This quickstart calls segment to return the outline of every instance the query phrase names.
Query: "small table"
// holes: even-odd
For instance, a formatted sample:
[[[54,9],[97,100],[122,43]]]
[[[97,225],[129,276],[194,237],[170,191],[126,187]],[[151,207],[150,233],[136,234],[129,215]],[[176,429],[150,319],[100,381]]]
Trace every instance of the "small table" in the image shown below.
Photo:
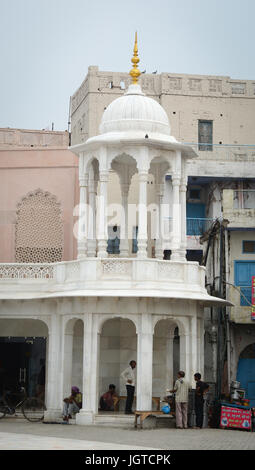
[[[143,423],[145,419],[149,416],[155,416],[164,415],[164,417],[169,417],[173,418],[173,414],[166,414],[162,411],[159,411],[147,410],[145,411],[135,411],[135,427],[137,427],[138,416],[139,418],[140,416],[140,428],[143,428]]]

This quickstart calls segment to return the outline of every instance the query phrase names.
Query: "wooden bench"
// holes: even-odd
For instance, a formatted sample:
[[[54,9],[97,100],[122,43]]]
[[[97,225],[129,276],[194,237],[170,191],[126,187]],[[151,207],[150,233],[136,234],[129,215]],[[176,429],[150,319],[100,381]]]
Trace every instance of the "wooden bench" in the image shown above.
[[[119,403],[122,400],[126,400],[127,398],[127,396],[118,396],[114,404],[114,411],[118,411]],[[156,404],[157,410],[160,410],[160,397],[152,397],[152,401]],[[136,399],[136,397],[134,397],[134,402]]]
[[[139,416],[140,418],[140,428],[143,428],[143,423],[145,419],[149,416],[160,416],[164,415],[164,417],[174,418],[173,413],[167,414],[166,414],[162,411],[158,411],[149,410],[145,411],[135,411],[135,422],[134,424],[137,429],[137,427],[138,423],[137,423]]]

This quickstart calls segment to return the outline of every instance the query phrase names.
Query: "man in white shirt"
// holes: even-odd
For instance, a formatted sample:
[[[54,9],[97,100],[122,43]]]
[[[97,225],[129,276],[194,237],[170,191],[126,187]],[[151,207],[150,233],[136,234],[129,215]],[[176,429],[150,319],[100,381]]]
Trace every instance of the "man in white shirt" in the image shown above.
[[[134,397],[135,385],[135,375],[134,370],[136,366],[136,361],[132,360],[131,360],[129,364],[129,367],[124,370],[121,374],[122,379],[124,380],[126,384],[127,396],[125,410],[125,414],[133,414],[132,410],[132,406]]]

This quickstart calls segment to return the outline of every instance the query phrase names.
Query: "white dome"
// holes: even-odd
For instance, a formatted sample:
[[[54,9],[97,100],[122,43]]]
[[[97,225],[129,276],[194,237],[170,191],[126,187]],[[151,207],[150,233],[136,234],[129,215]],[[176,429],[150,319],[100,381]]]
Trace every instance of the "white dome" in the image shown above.
[[[100,127],[100,133],[103,134],[111,132],[115,133],[118,132],[141,131],[146,134],[153,133],[168,135],[170,135],[170,126],[167,114],[161,105],[153,99],[148,97],[143,94],[139,85],[130,85],[127,92],[121,97],[113,101],[105,110],[102,117]]]

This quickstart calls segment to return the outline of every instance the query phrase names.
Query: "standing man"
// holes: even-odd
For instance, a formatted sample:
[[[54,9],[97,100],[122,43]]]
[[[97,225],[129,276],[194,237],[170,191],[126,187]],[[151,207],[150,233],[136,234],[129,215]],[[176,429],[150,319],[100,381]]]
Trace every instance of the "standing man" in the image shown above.
[[[168,391],[175,394],[176,416],[176,429],[187,429],[188,405],[188,400],[190,385],[185,378],[185,372],[179,371],[177,375],[177,379],[174,386],[173,390]]]
[[[204,397],[205,393],[209,390],[209,385],[205,382],[201,381],[201,374],[197,372],[194,376],[194,380],[196,381],[195,402],[196,423],[196,428],[198,429],[203,427],[203,417],[204,401]]]
[[[125,414],[133,414],[132,407],[134,397],[135,385],[135,375],[134,370],[136,366],[136,361],[132,360],[131,360],[128,367],[124,370],[121,374],[122,379],[124,380],[126,384],[127,396],[125,410]]]

